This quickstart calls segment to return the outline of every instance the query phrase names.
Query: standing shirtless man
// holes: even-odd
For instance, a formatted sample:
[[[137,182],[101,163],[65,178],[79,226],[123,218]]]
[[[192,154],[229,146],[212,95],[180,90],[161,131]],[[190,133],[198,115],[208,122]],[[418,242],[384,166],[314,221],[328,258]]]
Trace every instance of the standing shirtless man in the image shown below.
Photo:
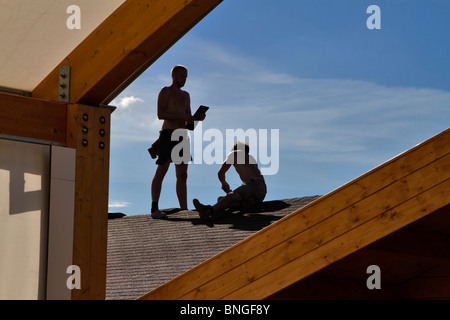
[[[157,168],[152,183],[151,189],[152,203],[151,214],[152,218],[157,219],[165,218],[165,214],[159,210],[158,205],[162,183],[171,162],[175,162],[176,178],[176,191],[179,203],[181,209],[187,209],[187,187],[186,187],[188,163],[190,160],[189,140],[185,131],[184,136],[180,137],[179,141],[172,141],[172,134],[176,129],[178,134],[184,132],[177,129],[185,130],[186,123],[196,120],[191,113],[189,93],[181,89],[185,84],[188,72],[185,66],[177,65],[171,70],[172,80],[172,85],[162,88],[158,96],[157,111],[158,119],[163,120],[162,129],[160,132],[160,139],[159,156],[156,162]],[[172,149],[180,143],[184,143],[183,147],[177,159],[172,159]]]

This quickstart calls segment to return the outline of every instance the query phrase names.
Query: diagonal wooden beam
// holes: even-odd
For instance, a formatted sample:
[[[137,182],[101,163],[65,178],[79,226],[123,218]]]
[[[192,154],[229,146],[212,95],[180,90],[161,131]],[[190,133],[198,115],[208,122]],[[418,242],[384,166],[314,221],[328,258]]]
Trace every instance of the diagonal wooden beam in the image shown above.
[[[223,0],[127,0],[95,30],[54,69],[32,92],[32,97],[58,100],[59,68],[64,65],[70,65],[71,69],[70,102],[91,105],[97,105],[110,102],[121,91],[205,16]]]

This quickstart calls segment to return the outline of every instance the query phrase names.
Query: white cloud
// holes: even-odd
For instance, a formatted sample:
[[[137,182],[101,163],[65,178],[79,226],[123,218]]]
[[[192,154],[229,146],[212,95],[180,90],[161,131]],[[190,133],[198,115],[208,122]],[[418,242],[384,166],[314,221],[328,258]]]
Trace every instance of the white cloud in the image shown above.
[[[110,202],[108,206],[110,207],[108,208],[125,208],[130,206],[131,204],[131,203],[123,201],[114,201]]]
[[[112,114],[112,133],[111,138],[113,143],[123,143],[144,141],[149,142],[157,136],[161,123],[156,114],[156,100],[157,93],[151,90],[143,89],[141,81],[137,81],[132,85],[130,89],[127,89],[110,104],[118,107],[116,111]],[[135,92],[138,91],[140,98],[136,97]],[[144,83],[145,87],[149,83]],[[146,102],[151,100],[151,104]],[[131,95],[129,91],[133,91]]]
[[[120,98],[120,100],[116,105],[121,108],[127,108],[134,104],[138,102],[144,102],[144,100],[140,98],[133,96],[126,96],[122,98]],[[114,101],[110,104],[114,105],[115,103],[115,101]]]

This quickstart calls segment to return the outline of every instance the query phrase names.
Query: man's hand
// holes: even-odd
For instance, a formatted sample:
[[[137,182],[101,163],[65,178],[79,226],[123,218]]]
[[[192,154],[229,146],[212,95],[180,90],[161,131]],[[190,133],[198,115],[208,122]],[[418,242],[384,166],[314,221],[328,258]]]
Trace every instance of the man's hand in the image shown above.
[[[194,116],[186,114],[185,117],[185,121],[188,122],[194,122],[196,119]]]
[[[206,118],[206,114],[204,113],[200,115],[198,119],[195,120],[202,121]]]
[[[185,117],[185,123],[190,125],[193,126],[194,126],[194,121],[196,120],[194,116],[186,114]]]
[[[224,193],[228,193],[227,194],[231,191],[229,184],[227,182],[223,182],[222,185],[222,190],[226,192]]]

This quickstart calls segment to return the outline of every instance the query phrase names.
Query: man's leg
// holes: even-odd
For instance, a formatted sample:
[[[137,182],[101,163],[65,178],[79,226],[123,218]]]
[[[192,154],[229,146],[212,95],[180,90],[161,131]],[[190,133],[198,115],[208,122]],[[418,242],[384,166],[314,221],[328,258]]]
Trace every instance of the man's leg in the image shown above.
[[[162,185],[163,180],[167,172],[170,165],[169,161],[165,162],[167,163],[161,165],[161,164],[157,165],[157,168],[154,177],[152,181],[151,190],[152,204],[155,203],[157,204],[159,200],[161,191]],[[156,217],[157,218],[162,217],[163,213],[158,210],[160,209],[156,208],[156,210],[152,213],[152,217]]]
[[[241,203],[239,202],[235,202],[233,203],[228,207],[232,209],[236,208],[240,208],[241,207]],[[226,198],[227,194],[224,195],[220,196],[219,196],[217,200],[217,202],[219,202]]]
[[[195,207],[199,213],[200,217],[205,220],[210,220],[210,219],[219,217],[223,214],[225,210],[229,208],[234,207],[242,202],[243,198],[239,193],[235,192],[230,192],[213,206],[209,206],[201,204],[197,199],[192,199]]]
[[[224,211],[229,208],[235,207],[239,204],[240,204],[242,200],[242,196],[239,193],[235,192],[230,192],[223,198],[214,205],[212,207],[215,213],[216,212],[220,212]]]
[[[186,164],[182,163],[182,164],[175,165],[176,171],[176,191],[179,203],[181,209],[185,210],[188,209],[187,202],[187,176],[188,164]]]

